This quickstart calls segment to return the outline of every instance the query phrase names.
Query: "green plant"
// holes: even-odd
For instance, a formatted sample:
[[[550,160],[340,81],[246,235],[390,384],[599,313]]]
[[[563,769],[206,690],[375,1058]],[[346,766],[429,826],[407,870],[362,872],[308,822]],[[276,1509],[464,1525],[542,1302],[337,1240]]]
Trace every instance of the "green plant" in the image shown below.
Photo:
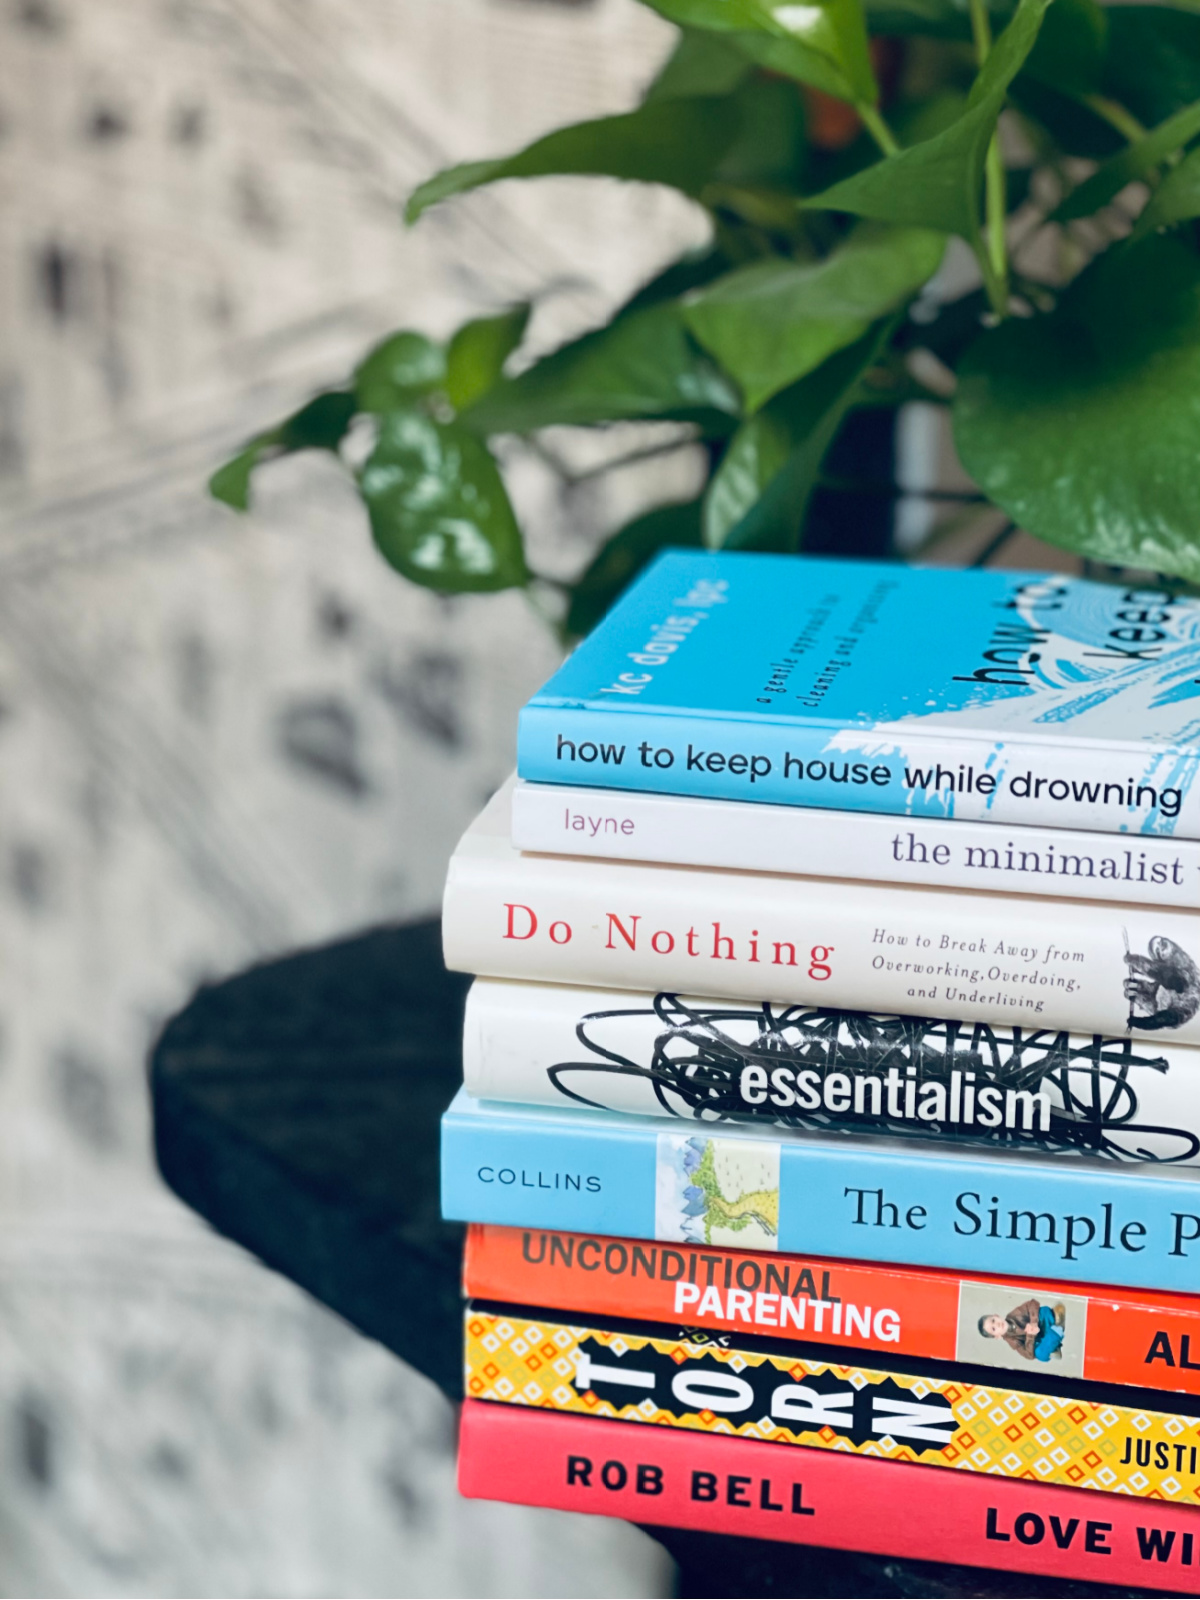
[[[677,47],[635,111],[558,130],[513,156],[458,165],[427,181],[409,200],[408,219],[488,182],[553,174],[593,174],[674,186],[707,210],[711,245],[673,264],[597,329],[522,368],[528,307],[464,325],[445,346],[406,329],[370,352],[345,389],[320,395],[215,473],[212,493],[244,509],[254,467],[275,454],[314,447],[341,453],[355,417],[374,419],[373,445],[354,473],[380,552],[411,581],[443,592],[492,591],[535,583],[489,439],[561,425],[595,428],[620,420],[673,420],[706,445],[710,476],[700,499],[654,510],[615,532],[563,599],[562,632],[584,633],[638,567],[666,544],[792,552],[804,548],[810,508],[832,448],[854,412],[922,398],[951,406],[957,450],[987,504],[1043,539],[1098,561],[1200,579],[1200,12],[1153,5],[1098,6],[1092,1],[891,0],[643,0],[680,29]],[[950,300],[927,291],[953,235],[974,253],[980,286]],[[858,482],[859,491],[889,494],[892,486]]]

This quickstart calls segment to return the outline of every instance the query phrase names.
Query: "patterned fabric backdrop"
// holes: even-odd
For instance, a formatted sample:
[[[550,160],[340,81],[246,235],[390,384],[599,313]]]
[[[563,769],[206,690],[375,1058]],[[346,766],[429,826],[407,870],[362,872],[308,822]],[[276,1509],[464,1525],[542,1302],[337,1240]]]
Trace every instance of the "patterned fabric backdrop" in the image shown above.
[[[556,661],[553,643],[520,597],[443,602],[403,586],[372,553],[361,513],[331,462],[302,459],[274,467],[248,520],[207,502],[201,484],[224,450],[347,369],[372,339],[399,323],[445,332],[458,318],[536,295],[535,335],[546,344],[585,324],[699,232],[687,203],[650,189],[552,182],[482,194],[404,230],[398,208],[413,184],[443,162],[517,145],[562,119],[623,109],[662,56],[666,30],[627,0],[0,0],[0,1375],[0,1594],[640,1594],[662,1592],[667,1570],[656,1546],[625,1526],[456,1501],[449,1408],[426,1382],[204,1228],[163,1190],[152,1168],[144,1077],[146,1045],[199,981],[299,945],[434,909],[454,837],[510,765],[515,708]],[[601,487],[586,469],[622,443],[618,432],[598,446],[559,440],[566,476],[528,455],[507,464],[544,568],[577,569],[601,530],[648,500],[687,491],[695,463],[629,469]]]

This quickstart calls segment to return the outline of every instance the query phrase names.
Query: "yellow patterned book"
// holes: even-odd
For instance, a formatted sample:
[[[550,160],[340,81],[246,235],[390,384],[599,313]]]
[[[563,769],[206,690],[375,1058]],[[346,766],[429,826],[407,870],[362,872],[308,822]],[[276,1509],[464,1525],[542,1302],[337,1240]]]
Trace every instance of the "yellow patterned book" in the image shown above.
[[[466,1311],[466,1394],[471,1398],[838,1451],[1194,1505],[1200,1504],[1200,1401],[1188,1396],[1122,1388],[1031,1372],[1012,1387],[994,1369],[893,1358],[884,1365],[862,1365],[845,1351],[725,1333],[609,1319],[581,1326],[564,1323],[559,1313],[473,1302]]]

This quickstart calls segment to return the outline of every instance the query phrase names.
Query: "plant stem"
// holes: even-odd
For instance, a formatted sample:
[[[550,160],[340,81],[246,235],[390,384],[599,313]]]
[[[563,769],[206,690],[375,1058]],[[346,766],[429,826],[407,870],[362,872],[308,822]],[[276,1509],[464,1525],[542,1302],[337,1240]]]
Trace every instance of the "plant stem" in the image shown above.
[[[1002,318],[1008,313],[1008,267],[1005,229],[1007,202],[1004,167],[997,130],[992,137],[988,147],[985,166],[985,204],[986,242],[981,260],[987,292],[993,311]],[[986,0],[970,0],[970,12],[978,68],[982,68],[990,52],[992,39]]]
[[[562,472],[562,476],[569,487],[575,487],[610,472],[676,452],[684,448],[694,446],[700,441],[690,436],[658,443],[600,463],[577,472]]]
[[[998,268],[991,240],[980,235],[975,242],[975,252],[983,279],[983,283],[991,310],[996,317],[1002,320],[1007,316],[1009,307],[1006,249],[1001,231],[1000,263]]]
[[[570,488],[584,484],[604,474],[694,446],[702,442],[698,437],[687,435],[657,443],[599,463],[575,472],[555,453],[534,436],[525,436],[523,443]]]
[[[1100,95],[1084,96],[1084,102],[1093,112],[1104,120],[1132,144],[1146,136],[1147,131],[1143,124],[1120,103]],[[1182,157],[1182,151],[1173,151],[1164,159],[1167,166],[1175,166]],[[1159,180],[1159,173],[1155,169],[1143,175],[1144,181],[1153,187]]]
[[[1008,268],[1005,227],[1007,213],[1005,172],[997,133],[992,135],[986,158],[986,215],[989,257],[995,277],[1007,289]]]
[[[1135,142],[1144,137],[1147,131],[1143,124],[1121,104],[1107,97],[1096,94],[1083,96],[1083,103],[1098,116],[1112,127],[1131,143]]]
[[[863,123],[885,156],[893,156],[900,153],[900,146],[878,110],[873,106],[861,101],[856,108]]]
[[[972,568],[983,568],[1018,531],[1017,524],[1008,520],[985,544],[970,564]]]

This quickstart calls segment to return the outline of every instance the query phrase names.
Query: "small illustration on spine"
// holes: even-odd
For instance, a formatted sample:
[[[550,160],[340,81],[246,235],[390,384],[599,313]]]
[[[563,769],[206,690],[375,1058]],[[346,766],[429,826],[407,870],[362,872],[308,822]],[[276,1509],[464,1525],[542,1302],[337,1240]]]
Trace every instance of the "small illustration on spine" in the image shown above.
[[[1167,936],[1155,936],[1148,941],[1148,954],[1144,956],[1130,951],[1126,942],[1125,961],[1129,974],[1124,986],[1124,993],[1130,1004],[1127,1026],[1147,1031],[1178,1028],[1191,1020],[1200,1008],[1200,969],[1192,958]]]
[[[779,1145],[716,1137],[691,1137],[660,1133],[657,1144],[656,1231],[659,1238],[706,1244],[740,1245],[745,1248],[777,1248],[779,1225]]]

